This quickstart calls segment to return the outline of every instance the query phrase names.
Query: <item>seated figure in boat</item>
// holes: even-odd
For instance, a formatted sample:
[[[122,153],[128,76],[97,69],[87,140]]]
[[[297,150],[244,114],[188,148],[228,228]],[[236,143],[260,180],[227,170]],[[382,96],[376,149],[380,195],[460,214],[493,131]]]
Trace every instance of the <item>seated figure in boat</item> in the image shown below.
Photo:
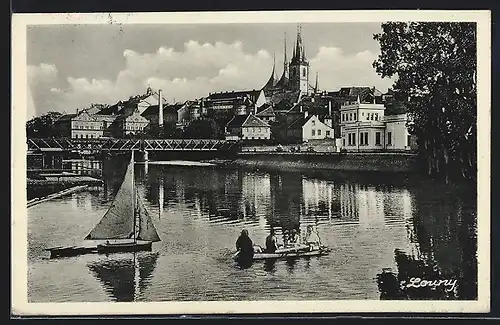
[[[248,234],[248,230],[244,229],[241,232],[241,233],[236,242],[236,248],[239,252],[238,256],[242,259],[253,259],[254,251],[254,247],[253,243]]]
[[[267,253],[275,253],[278,248],[278,245],[277,240],[274,233],[274,229],[272,227],[270,233],[267,237],[265,243],[266,244],[265,251]]]
[[[308,245],[309,245],[310,249],[311,250],[320,248],[321,242],[320,238],[318,234],[311,225],[308,225],[307,227],[307,231],[305,239],[305,244]]]
[[[298,246],[301,244],[300,235],[296,229],[292,229],[287,239],[287,246],[289,247],[293,247]]]

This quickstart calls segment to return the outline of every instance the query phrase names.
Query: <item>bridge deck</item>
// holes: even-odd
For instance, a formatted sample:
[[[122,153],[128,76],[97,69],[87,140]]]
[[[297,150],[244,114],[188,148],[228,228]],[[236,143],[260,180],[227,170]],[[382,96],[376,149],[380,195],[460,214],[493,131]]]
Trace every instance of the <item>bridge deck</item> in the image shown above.
[[[215,139],[73,139],[63,138],[61,139],[28,139],[27,143],[29,152],[67,151],[79,151],[83,150],[96,151],[128,151],[132,150],[161,151],[203,151],[228,150],[234,147],[238,143],[235,141],[231,141]]]

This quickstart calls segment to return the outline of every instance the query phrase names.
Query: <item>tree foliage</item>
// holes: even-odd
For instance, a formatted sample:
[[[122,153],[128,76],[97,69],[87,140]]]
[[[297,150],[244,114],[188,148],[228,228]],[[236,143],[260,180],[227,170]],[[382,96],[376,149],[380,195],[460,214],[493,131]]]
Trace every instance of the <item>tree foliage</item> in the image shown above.
[[[374,35],[374,39],[380,43],[381,53],[373,65],[377,72],[383,77],[397,77],[393,87],[395,92],[406,96],[410,99],[405,105],[412,121],[409,129],[418,137],[420,154],[427,160],[428,172],[432,175],[442,175],[447,181],[450,176],[457,176],[467,179],[475,179],[477,162],[476,135],[477,102],[476,75],[477,71],[476,54],[476,23],[451,23],[418,22],[407,23],[382,23],[382,32]]]
[[[201,139],[205,138],[206,139],[210,138],[212,139],[219,138],[221,133],[220,128],[214,119],[207,118],[203,119],[195,120],[191,121],[187,127],[184,133],[184,137],[187,138]]]
[[[45,114],[37,117],[35,117],[30,120],[26,122],[26,132],[28,138],[47,138],[55,136],[54,123],[58,118],[62,116],[62,114],[58,112],[49,112]]]

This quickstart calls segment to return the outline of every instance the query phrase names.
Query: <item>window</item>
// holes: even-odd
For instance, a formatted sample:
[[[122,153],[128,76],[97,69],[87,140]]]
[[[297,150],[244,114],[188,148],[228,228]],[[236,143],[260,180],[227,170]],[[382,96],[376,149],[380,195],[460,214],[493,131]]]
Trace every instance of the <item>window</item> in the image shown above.
[[[353,114],[353,119],[356,120],[356,113]]]
[[[342,145],[345,146],[345,138],[343,138],[342,141]]]
[[[376,132],[376,136],[375,143],[377,145],[381,145],[381,134],[380,132]]]
[[[328,129],[326,132],[326,136],[330,136],[330,132]]]
[[[356,144],[356,135],[354,132],[352,135],[352,145],[355,146]]]
[[[315,136],[315,131],[316,130],[312,129],[312,136]]]
[[[407,141],[406,146],[410,146],[411,140],[411,136],[409,135],[407,135]]]
[[[322,135],[321,134],[321,132],[320,128],[317,132],[318,136]]]
[[[312,123],[312,126],[315,126],[315,121],[313,119]]]
[[[388,139],[387,140],[387,145],[390,145],[388,146],[392,145],[392,132],[388,132],[387,135]]]
[[[349,113],[349,121],[353,120],[352,119],[352,113]]]
[[[364,116],[364,112],[362,112],[362,116]]]
[[[87,133],[85,137],[88,139],[89,137],[89,135]]]
[[[370,115],[371,114],[367,113],[366,118],[366,120],[369,120],[370,119]]]
[[[360,134],[360,145],[368,145],[368,132],[363,132],[361,133]]]
[[[303,77],[306,77],[306,70],[304,67],[303,72]]]
[[[375,121],[378,121],[378,113],[375,113]]]
[[[348,135],[348,146],[351,146],[352,144],[352,135],[350,132]]]
[[[370,115],[370,120],[374,120],[374,115],[372,112]]]

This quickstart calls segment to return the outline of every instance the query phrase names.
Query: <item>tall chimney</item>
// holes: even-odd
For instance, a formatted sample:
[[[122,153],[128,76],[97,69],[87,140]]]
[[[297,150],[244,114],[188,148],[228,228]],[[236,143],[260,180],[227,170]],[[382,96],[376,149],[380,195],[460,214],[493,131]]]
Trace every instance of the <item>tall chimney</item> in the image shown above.
[[[329,100],[328,103],[328,113],[330,117],[332,114],[331,104],[331,100]]]
[[[163,127],[163,104],[162,91],[161,88],[158,92],[159,98],[159,118],[158,122],[160,127]]]

